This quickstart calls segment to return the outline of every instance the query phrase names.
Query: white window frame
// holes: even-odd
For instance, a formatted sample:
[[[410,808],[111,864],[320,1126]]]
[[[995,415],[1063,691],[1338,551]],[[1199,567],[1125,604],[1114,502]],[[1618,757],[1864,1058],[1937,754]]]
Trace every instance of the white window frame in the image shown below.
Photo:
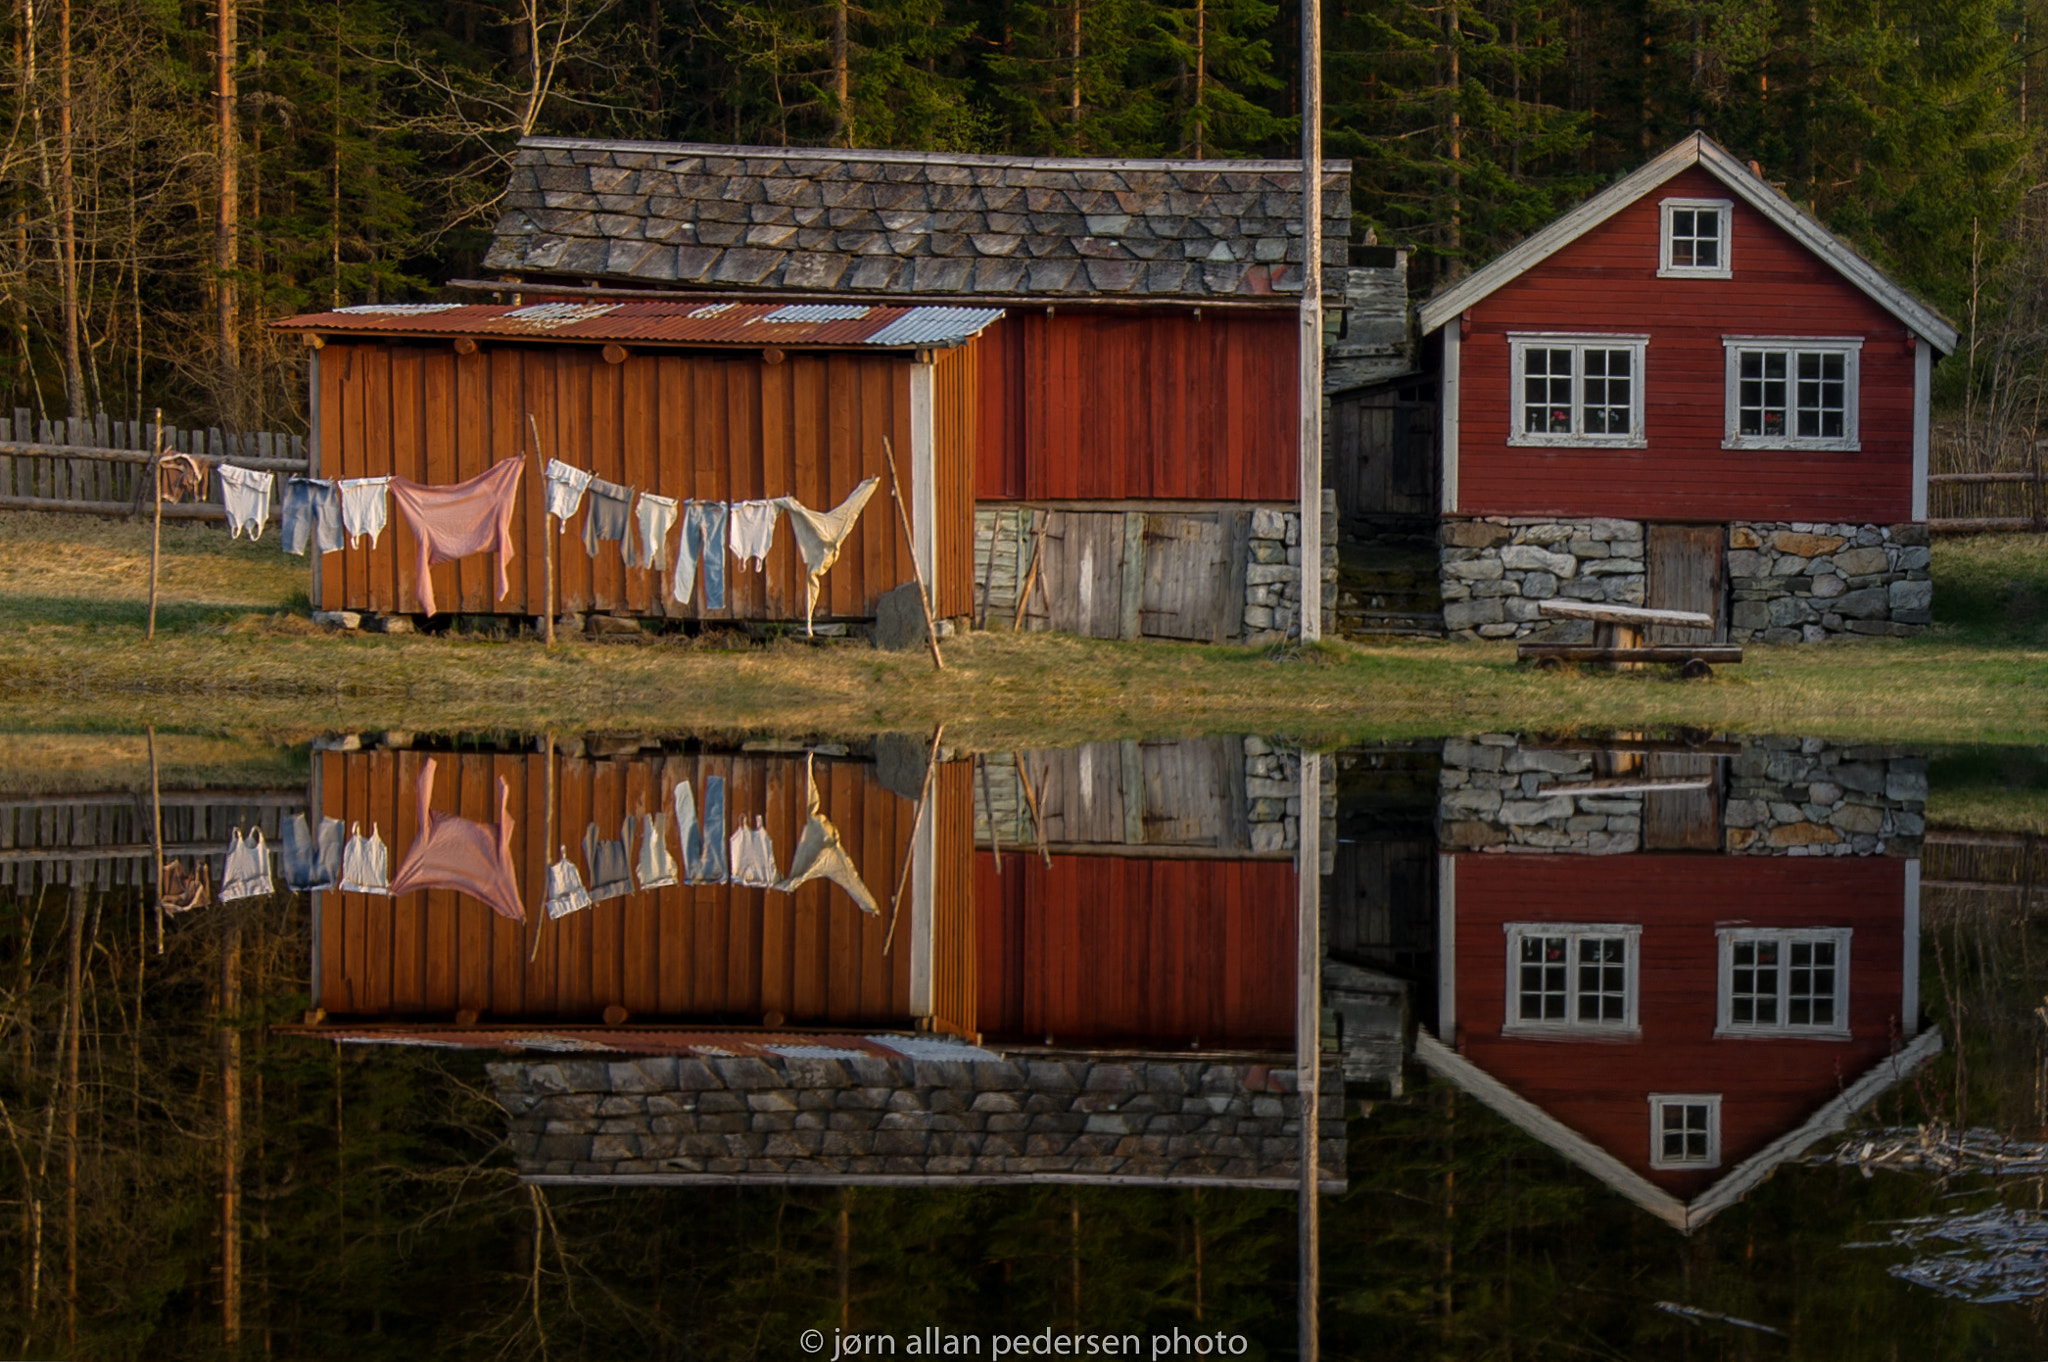
[[[1718,1094],[1690,1094],[1654,1093],[1649,1095],[1650,1129],[1650,1165],[1655,1170],[1710,1170],[1719,1167],[1722,1161],[1721,1120],[1722,1095]],[[1707,1157],[1703,1160],[1667,1158],[1663,1152],[1662,1127],[1663,1109],[1671,1105],[1704,1105],[1707,1109]]]
[[[1642,448],[1648,445],[1644,429],[1647,334],[1508,332],[1510,346],[1511,403],[1508,445],[1515,446],[1586,448]],[[1584,350],[1627,350],[1631,352],[1630,432],[1626,435],[1590,434],[1578,430],[1584,411]],[[1574,350],[1571,411],[1574,430],[1567,432],[1528,432],[1523,429],[1525,409],[1525,355],[1528,350],[1567,348]]]
[[[1659,260],[1658,276],[1668,278],[1704,278],[1727,279],[1732,277],[1732,201],[1723,199],[1671,198],[1661,201],[1660,208]],[[1713,210],[1719,213],[1719,264],[1713,267],[1681,266],[1672,264],[1674,211]]]
[[[1724,449],[1860,451],[1860,355],[1863,337],[1757,336],[1724,336],[1725,374],[1725,400]],[[1744,350],[1779,350],[1793,352],[1792,369],[1796,369],[1797,352],[1844,355],[1844,434],[1840,437],[1807,437],[1740,434],[1740,357]],[[1797,415],[1796,373],[1788,373],[1787,417],[1789,426]]]
[[[1506,991],[1502,1034],[1512,1036],[1626,1039],[1640,1038],[1639,1005],[1640,979],[1640,924],[1524,922],[1502,924],[1507,944]],[[1560,1020],[1526,1020],[1519,1017],[1519,975],[1521,942],[1527,936],[1621,936],[1624,941],[1624,1019],[1620,1022],[1587,1022],[1576,1018],[1578,961],[1567,961],[1567,1017]]]
[[[1736,926],[1718,928],[1717,1015],[1716,1038],[1786,1038],[1846,1041],[1853,1038],[1848,1019],[1850,1010],[1852,928],[1765,928]],[[1774,939],[1781,944],[1778,1021],[1770,1025],[1736,1024],[1732,1021],[1733,947],[1737,939]],[[1789,947],[1795,942],[1830,941],[1836,949],[1834,1001],[1836,1021],[1828,1026],[1792,1025],[1785,1021],[1790,983]]]

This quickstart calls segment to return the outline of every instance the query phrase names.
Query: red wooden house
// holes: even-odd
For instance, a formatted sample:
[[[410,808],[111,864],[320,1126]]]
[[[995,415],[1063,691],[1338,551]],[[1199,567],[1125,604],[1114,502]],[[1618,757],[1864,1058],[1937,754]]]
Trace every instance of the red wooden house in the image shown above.
[[[1780,1163],[1845,1125],[1850,1115],[1941,1047],[1939,1030],[1920,1033],[1918,1013],[1919,860],[1894,857],[1707,856],[1652,852],[1590,858],[1462,853],[1444,854],[1439,867],[1439,980],[1436,1035],[1419,1037],[1417,1058],[1655,1215],[1688,1232],[1738,1199]]]
[[[1536,601],[1553,596],[1711,611],[1719,638],[1784,642],[1919,630],[1931,620],[1926,519],[1931,365],[1957,344],[1957,330],[1712,139],[1697,133],[1421,306],[1420,331],[1440,338],[1442,577],[1448,628],[1461,637],[1517,637],[1538,629]]]

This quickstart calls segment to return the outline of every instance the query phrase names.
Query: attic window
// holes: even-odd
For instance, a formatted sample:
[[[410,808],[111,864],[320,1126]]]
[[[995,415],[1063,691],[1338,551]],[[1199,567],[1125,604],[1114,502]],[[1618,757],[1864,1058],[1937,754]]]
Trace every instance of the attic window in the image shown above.
[[[1730,234],[1732,202],[1727,200],[1667,199],[1661,203],[1660,262],[1659,277],[1730,278]]]
[[[1720,1118],[1721,1096],[1717,1094],[1652,1094],[1649,1099],[1651,1121],[1650,1164],[1654,1169],[1712,1169],[1721,1162]]]

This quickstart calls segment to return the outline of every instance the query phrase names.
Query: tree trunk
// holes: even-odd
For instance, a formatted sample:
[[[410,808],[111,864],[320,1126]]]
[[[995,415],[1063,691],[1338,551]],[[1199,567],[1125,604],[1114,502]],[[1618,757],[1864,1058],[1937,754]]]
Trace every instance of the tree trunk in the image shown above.
[[[66,1028],[69,1042],[65,1048],[64,1099],[66,1234],[66,1332],[69,1343],[76,1345],[78,1292],[78,1160],[79,1051],[82,1014],[82,933],[87,890],[80,880],[71,885],[67,935]],[[81,873],[74,865],[73,874]]]
[[[239,925],[228,910],[221,913],[223,933],[220,958],[219,1001],[220,1010],[219,1055],[222,1096],[221,1169],[221,1232],[222,1318],[224,1341],[231,1351],[239,1341],[241,1328],[239,1219],[242,1055],[238,1025],[241,936]]]
[[[89,417],[80,352],[79,274],[76,242],[72,74],[73,60],[71,0],[60,0],[59,16],[57,197],[59,222],[59,262],[63,333],[62,350],[68,415],[77,421]]]
[[[238,157],[235,116],[236,92],[237,17],[235,0],[218,0],[215,51],[216,151],[218,171],[214,255],[216,294],[216,337],[223,418],[232,431],[242,427],[238,297],[234,274],[238,267],[239,204]]]
[[[849,0],[833,0],[831,51],[833,90],[835,103],[831,145],[850,147],[850,90],[848,32]]]

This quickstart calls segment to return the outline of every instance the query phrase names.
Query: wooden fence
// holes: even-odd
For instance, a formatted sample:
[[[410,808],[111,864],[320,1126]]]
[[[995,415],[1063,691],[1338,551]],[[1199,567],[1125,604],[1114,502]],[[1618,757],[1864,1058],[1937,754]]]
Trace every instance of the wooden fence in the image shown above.
[[[80,884],[99,889],[148,884],[154,822],[147,790],[130,793],[101,792],[0,799],[0,893],[31,897],[49,884]],[[304,790],[164,791],[161,803],[165,855],[210,861],[215,884],[219,883],[233,830],[260,829],[273,859],[278,851],[280,820],[306,807]]]
[[[148,504],[148,483],[144,471],[155,445],[155,423],[117,420],[103,413],[91,420],[39,421],[28,408],[15,408],[11,417],[0,416],[0,508],[103,515],[137,514]],[[213,463],[229,460],[248,467],[283,473],[307,472],[307,453],[303,436],[271,432],[229,433],[216,428],[187,429],[165,425],[164,450],[192,454]],[[206,500],[198,504],[166,505],[166,518],[224,519],[217,480],[210,479]]]
[[[2048,467],[2042,456],[2048,441],[2036,441],[2032,430],[2021,430],[1993,445],[1973,441],[1956,431],[1937,431],[1933,443],[1929,490],[1929,526],[1936,533],[2012,532],[2048,530]]]

